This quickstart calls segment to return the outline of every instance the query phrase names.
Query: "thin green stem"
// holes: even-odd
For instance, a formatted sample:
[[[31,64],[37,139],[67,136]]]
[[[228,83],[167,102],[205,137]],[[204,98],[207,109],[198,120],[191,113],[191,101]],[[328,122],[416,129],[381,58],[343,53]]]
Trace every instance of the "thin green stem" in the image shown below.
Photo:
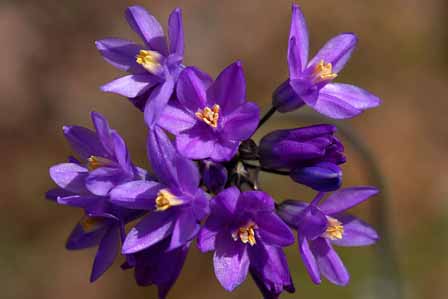
[[[273,106],[266,112],[266,113],[262,118],[259,123],[257,129],[257,130],[267,121],[268,121],[277,110],[277,108]]]
[[[279,175],[288,176],[290,175],[290,173],[289,171],[285,171],[272,169],[267,168],[251,164],[243,161],[243,165],[248,168],[256,168],[260,170],[265,172]]]

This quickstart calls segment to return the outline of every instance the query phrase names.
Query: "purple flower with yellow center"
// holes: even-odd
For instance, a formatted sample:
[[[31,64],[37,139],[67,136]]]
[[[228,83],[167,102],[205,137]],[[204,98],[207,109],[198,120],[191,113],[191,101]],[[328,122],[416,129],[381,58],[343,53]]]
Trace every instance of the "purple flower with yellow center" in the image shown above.
[[[275,169],[282,169],[289,170],[291,178],[295,181],[319,191],[332,191],[336,190],[341,186],[342,180],[342,171],[337,165],[344,163],[346,160],[344,154],[344,148],[340,141],[335,137],[336,127],[332,125],[322,124],[300,128],[274,131],[263,137],[260,143],[259,152],[261,165],[266,168]]]
[[[77,201],[84,207],[82,203],[89,204],[92,195],[103,197],[107,195],[112,188],[124,182],[133,180],[146,175],[145,171],[134,166],[131,161],[125,142],[115,130],[111,129],[106,119],[100,113],[92,112],[91,116],[96,132],[86,128],[77,126],[63,126],[64,134],[71,146],[74,152],[76,152],[80,159],[79,161],[73,158],[69,162],[56,165],[50,168],[50,175],[54,182],[61,188],[69,192],[72,192],[78,195]]]
[[[280,85],[274,93],[273,98],[273,105],[279,112],[287,112],[297,109],[305,104],[322,114],[335,119],[342,119],[354,117],[364,110],[378,106],[380,102],[379,98],[365,90],[350,84],[332,83],[349,59],[357,43],[357,37],[351,33],[343,33],[329,40],[309,62],[308,59],[309,44],[307,27],[303,14],[298,5],[292,4],[292,17],[287,56],[289,69],[289,79]]]
[[[224,69],[214,82],[208,75],[192,67],[186,68],[179,77],[177,85],[177,95],[178,101],[174,101],[167,106],[159,120],[158,124],[175,135],[177,148],[182,155],[191,159],[210,159],[217,162],[230,160],[237,152],[239,144],[250,137],[256,129],[259,119],[259,107],[254,103],[246,101],[246,87],[243,70],[240,62],[236,62]]]
[[[143,40],[144,45],[139,45],[127,40],[112,38],[104,39],[96,42],[96,46],[106,61],[117,68],[130,74],[115,80],[101,87],[102,91],[115,93],[128,97],[135,106],[144,111],[145,120],[148,125],[152,126],[172,95],[176,81],[180,72],[183,68],[182,62],[184,54],[184,37],[181,10],[176,8],[171,14],[168,21],[169,48],[162,27],[156,19],[140,6],[131,6],[126,10],[125,17],[130,26]]]
[[[366,246],[375,243],[379,238],[374,229],[356,217],[343,213],[347,210],[365,201],[372,196],[378,194],[378,190],[373,187],[353,187],[339,190],[331,194],[325,201],[320,203],[325,193],[319,193],[310,204],[294,200],[287,200],[279,205],[278,213],[282,219],[292,227],[297,229],[298,235],[299,250],[306,269],[315,284],[321,284],[321,274],[332,283],[338,285],[348,285],[350,275],[332,245],[343,246]]]
[[[232,291],[244,281],[249,271],[266,293],[278,293],[284,289],[293,291],[292,283],[286,260],[282,247],[290,245],[294,242],[293,234],[286,224],[275,214],[274,201],[268,194],[258,191],[250,191],[241,193],[236,187],[230,187],[217,195],[211,202],[211,213],[198,237],[198,246],[202,252],[214,251],[213,261],[216,277],[226,290]]]

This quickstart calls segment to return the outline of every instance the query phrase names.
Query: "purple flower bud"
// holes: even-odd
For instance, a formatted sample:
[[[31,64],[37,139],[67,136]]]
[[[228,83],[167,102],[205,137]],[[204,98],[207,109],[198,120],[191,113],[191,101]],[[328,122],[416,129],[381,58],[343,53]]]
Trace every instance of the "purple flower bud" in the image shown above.
[[[273,96],[273,106],[276,107],[278,111],[283,113],[295,110],[306,104],[294,90],[290,84],[289,80],[286,80],[274,91]]]
[[[326,192],[338,190],[342,183],[342,171],[336,164],[323,162],[309,167],[297,168],[292,171],[290,175],[293,180],[299,183],[310,187],[317,191]]]
[[[221,164],[212,162],[211,160],[205,160],[203,163],[202,173],[203,177],[203,181],[206,187],[213,193],[217,193],[223,190],[227,181],[228,175],[227,169]]]

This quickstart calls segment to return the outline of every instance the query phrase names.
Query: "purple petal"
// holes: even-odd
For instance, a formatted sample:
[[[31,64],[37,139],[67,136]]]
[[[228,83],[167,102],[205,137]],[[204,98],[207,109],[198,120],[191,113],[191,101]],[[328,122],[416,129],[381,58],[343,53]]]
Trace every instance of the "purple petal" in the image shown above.
[[[192,201],[191,202],[191,208],[194,215],[198,222],[199,221],[200,221],[207,216],[210,212],[210,206],[209,204],[210,200],[210,195],[200,188],[197,188],[197,191]]]
[[[103,198],[93,195],[83,195],[73,194],[75,195],[58,196],[57,199],[57,203],[63,205],[72,206],[70,207],[88,208],[98,203],[98,201],[103,200]]]
[[[166,40],[163,31],[163,29],[159,22],[142,7],[135,5],[127,8],[125,16],[130,26],[142,39],[150,49],[160,52],[162,55],[167,56],[167,49]]]
[[[290,76],[293,77],[291,73],[291,69],[293,68],[294,73],[300,72],[306,67],[308,59],[309,43],[308,32],[306,22],[303,14],[299,5],[293,4],[292,7],[291,25],[290,27],[288,51],[288,62],[290,69]],[[290,60],[294,57],[293,61]]]
[[[246,191],[241,194],[238,204],[237,210],[244,211],[250,211],[254,214],[261,212],[274,212],[274,201],[270,195],[264,192],[260,191]]]
[[[216,250],[213,257],[215,274],[221,285],[228,291],[232,291],[242,283],[246,279],[249,267],[249,260],[246,248],[248,248],[240,242],[236,242],[231,239],[230,235],[222,235],[220,234],[217,239]]]
[[[184,108],[176,99],[166,106],[161,115],[157,123],[158,125],[171,133],[175,135],[179,135],[183,131],[187,130],[193,127],[198,120],[190,113],[186,110]]]
[[[319,95],[319,88],[313,83],[309,80],[305,79],[293,79],[288,82],[293,90],[299,98],[302,101],[308,105],[311,106],[315,105]],[[280,108],[285,112],[287,112],[302,106],[301,102],[296,100],[294,96],[294,100],[285,107]]]
[[[244,140],[250,138],[256,129],[259,121],[259,117],[260,111],[259,107],[255,103],[247,102],[235,110],[230,114],[225,117],[223,124],[223,130],[222,132],[226,138],[233,140]]]
[[[327,219],[324,213],[323,213],[317,208],[311,205],[309,205],[303,212],[300,216],[300,219],[298,225],[298,231],[308,239],[314,239],[320,236],[326,231],[327,227]]]
[[[241,62],[237,61],[224,69],[207,91],[208,105],[218,104],[220,107],[222,115],[227,115],[240,106],[245,103],[246,93],[246,86],[244,74]]]
[[[290,226],[296,229],[298,228],[298,225],[301,219],[300,218],[304,210],[309,204],[305,202],[296,200],[290,200],[290,199],[284,201],[277,206],[276,211],[277,213],[282,219],[286,223]]]
[[[221,138],[219,141],[215,142],[213,149],[209,157],[214,161],[217,162],[222,162],[229,161],[236,155],[238,148],[240,144],[240,141],[234,140],[226,140],[225,138]]]
[[[49,171],[50,176],[55,183],[60,187],[68,191],[75,193],[85,193],[86,190],[84,184],[86,177],[88,173],[88,169],[84,167],[74,163],[63,163],[51,167]]]
[[[329,241],[323,238],[318,238],[310,243],[312,252],[313,252],[320,271],[322,275],[326,277],[330,282],[337,285],[344,286],[348,284],[350,278],[349,274],[342,261],[338,255],[334,250],[330,244]]]
[[[356,217],[348,215],[337,216],[337,219],[342,222],[344,229],[343,238],[338,240],[332,240],[331,242],[338,246],[350,247],[359,246],[366,246],[371,245],[375,243],[379,240],[379,237],[375,230],[370,226]]]
[[[316,259],[313,254],[309,246],[309,244],[305,237],[301,234],[299,234],[298,237],[299,250],[302,260],[307,271],[313,283],[317,284],[321,284],[322,280],[321,279],[319,270]]]
[[[343,33],[332,38],[324,45],[310,62],[308,66],[314,66],[322,60],[326,63],[331,63],[333,73],[339,73],[343,68],[349,59],[357,43],[357,37],[352,33]]]
[[[210,160],[205,160],[202,164],[202,176],[204,184],[210,192],[214,193],[218,193],[223,190],[227,182],[228,178],[228,172],[225,166],[219,163],[215,163]]]
[[[224,224],[219,217],[209,217],[204,225],[199,232],[197,241],[197,245],[201,252],[205,253],[206,252],[215,250],[215,246],[216,240],[217,235],[222,228]]]
[[[119,231],[116,227],[112,227],[104,236],[100,244],[95,258],[93,267],[90,279],[90,282],[94,282],[112,265],[118,252],[120,239]]]
[[[328,215],[332,215],[343,212],[365,201],[369,198],[379,193],[379,191],[377,188],[366,186],[361,186],[359,187],[355,187],[342,189],[332,193],[324,202],[320,204],[319,209],[324,213]]]
[[[136,75],[127,75],[114,80],[100,87],[103,92],[115,93],[121,95],[125,97],[132,98],[136,97],[144,93],[150,88],[160,82],[159,80],[152,76],[148,74],[138,74]]]
[[[97,134],[89,129],[77,126],[64,126],[63,131],[66,138],[72,148],[72,150],[78,154],[83,161],[87,160],[91,156],[103,156],[107,155],[99,139],[98,138]]]
[[[342,171],[339,166],[329,162],[323,162],[307,167],[299,167],[291,171],[290,177],[295,181],[299,183],[310,187],[317,191],[326,192],[333,191],[339,189],[342,183]]]
[[[190,159],[205,159],[211,157],[214,152],[215,148],[216,138],[213,134],[212,129],[206,124],[201,122],[189,129],[180,133],[176,139],[176,147],[180,154]]]
[[[132,209],[150,210],[154,210],[155,204],[154,200],[158,193],[163,187],[162,185],[156,182],[152,181],[134,181],[123,184],[118,186],[111,190],[110,195],[110,200],[113,204],[124,207]]]
[[[177,185],[179,189],[186,193],[194,195],[198,189],[199,184],[201,179],[197,165],[192,161],[185,158],[179,155],[175,157],[174,163],[177,171],[177,182],[172,182]]]
[[[152,212],[140,221],[128,234],[123,245],[122,252],[124,254],[129,254],[141,251],[151,246],[167,237],[172,233],[174,224],[173,212],[168,210],[163,212]]]
[[[371,108],[377,107],[381,104],[381,100],[376,96],[365,90],[353,85],[338,83],[332,83],[325,85],[320,91],[320,95],[324,94],[329,97],[338,98],[340,101],[345,102],[359,110],[365,110]]]
[[[104,229],[98,229],[91,232],[85,232],[79,223],[78,223],[73,230],[70,235],[66,243],[66,248],[69,250],[78,250],[93,247],[99,244],[104,235],[105,231]]]
[[[175,8],[177,9],[173,10],[169,17],[168,24],[168,32],[170,43],[170,53],[178,55],[183,57],[184,53],[184,37],[182,17],[182,10],[179,8]]]
[[[200,225],[196,219],[195,215],[192,213],[191,209],[184,209],[179,216],[174,226],[171,238],[171,242],[168,250],[172,250],[182,246],[186,244],[190,241],[196,236],[200,229]]]
[[[271,212],[263,212],[255,215],[254,220],[258,227],[259,227],[258,231],[262,239],[265,244],[277,246],[281,247],[285,247],[293,244],[295,240],[294,236],[292,232],[289,228],[278,216]]]
[[[322,114],[331,118],[336,119],[343,119],[352,118],[362,113],[362,110],[355,107],[351,104],[333,95],[326,94],[324,93],[320,93],[315,103],[311,103],[310,105],[313,109]]]
[[[229,187],[221,192],[212,200],[213,204],[211,207],[212,209],[212,213],[223,214],[228,217],[231,218],[237,211],[239,199],[241,193],[238,188],[234,187]]]
[[[171,78],[167,78],[165,82],[155,87],[151,93],[145,105],[144,112],[144,118],[146,123],[148,127],[152,128],[157,121],[160,115],[166,106],[173,92],[174,88],[174,82]]]
[[[108,157],[114,157],[114,147],[113,140],[111,136],[111,131],[112,131],[108,122],[106,118],[98,112],[93,111],[92,110],[91,115],[92,122],[95,128],[97,136],[97,138],[106,152],[108,153]]]
[[[133,168],[128,150],[125,142],[121,136],[115,131],[111,131],[111,136],[113,143],[114,155],[121,168],[121,170],[125,173],[130,177],[133,176]]]
[[[199,108],[202,109],[205,107],[207,98],[206,93],[206,87],[201,79],[198,74],[198,70],[192,67],[188,67],[183,70],[178,79],[177,86],[177,96],[180,103],[193,114],[197,112]]]
[[[59,197],[64,197],[76,195],[77,194],[73,194],[73,193],[58,187],[56,187],[46,192],[45,197],[50,200],[53,201],[57,201]]]
[[[138,72],[142,72],[146,71],[136,62],[136,57],[142,47],[130,41],[114,38],[109,38],[101,40],[95,42],[97,48],[100,52],[104,59],[112,65],[121,70],[133,73]]]
[[[86,178],[85,183],[88,190],[92,193],[99,196],[104,196],[108,194],[110,190],[119,184],[123,181],[123,173],[121,169],[106,167],[101,167],[90,172]]]
[[[296,41],[296,37],[292,37],[289,42],[288,47],[288,58],[289,78],[292,80],[299,79],[302,74],[302,66],[301,61],[299,56],[300,54],[297,49]]]

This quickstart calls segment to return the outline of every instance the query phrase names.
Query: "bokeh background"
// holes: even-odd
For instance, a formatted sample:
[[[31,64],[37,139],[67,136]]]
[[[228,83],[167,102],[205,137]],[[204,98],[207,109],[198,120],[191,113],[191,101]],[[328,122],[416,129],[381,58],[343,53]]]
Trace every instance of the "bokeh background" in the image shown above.
[[[127,141],[134,161],[146,167],[145,148],[145,129],[141,115],[127,100],[114,95],[101,93],[98,87],[119,75],[115,69],[103,61],[94,46],[94,40],[111,36],[136,39],[123,18],[124,9],[131,4],[144,4],[165,26],[170,10],[178,6],[183,8],[186,42],[186,64],[199,66],[214,76],[237,58],[243,62],[248,84],[248,96],[265,110],[269,109],[271,92],[288,75],[285,59],[291,0],[176,1],[160,0],[109,1],[52,0],[4,1],[0,4],[0,120],[2,197],[0,201],[0,298],[36,299],[105,298],[156,298],[155,288],[137,288],[131,272],[121,272],[117,264],[92,286],[88,281],[94,250],[69,252],[64,249],[65,238],[81,215],[79,211],[59,206],[45,200],[44,192],[53,186],[48,175],[48,167],[65,159],[70,150],[62,135],[61,127],[65,124],[90,125],[89,111],[95,110],[104,114]],[[387,243],[369,248],[343,248],[339,250],[352,274],[351,284],[344,289],[325,282],[320,286],[313,286],[305,273],[294,245],[286,250],[298,292],[284,298],[429,298],[438,299],[447,298],[448,260],[448,130],[446,112],[448,108],[448,2],[444,0],[382,0],[370,1],[348,0],[301,0],[301,4],[308,22],[312,51],[316,50],[330,37],[343,31],[356,31],[360,40],[358,48],[338,80],[355,83],[379,95],[383,100],[383,105],[353,120],[343,122],[356,136],[345,136],[349,161],[344,167],[346,186],[372,183],[372,166],[351,142],[357,135],[374,156],[373,164],[381,170],[381,178],[385,183],[383,196],[355,210],[380,229],[385,222],[390,233]],[[260,298],[258,291],[250,279],[232,294],[226,293],[214,278],[210,255],[201,255],[194,246],[179,280],[169,298]],[[310,199],[311,194],[305,193],[286,178],[262,176],[263,187],[279,200],[286,197]],[[309,124],[310,115],[290,114],[275,117],[256,137],[271,129]]]

